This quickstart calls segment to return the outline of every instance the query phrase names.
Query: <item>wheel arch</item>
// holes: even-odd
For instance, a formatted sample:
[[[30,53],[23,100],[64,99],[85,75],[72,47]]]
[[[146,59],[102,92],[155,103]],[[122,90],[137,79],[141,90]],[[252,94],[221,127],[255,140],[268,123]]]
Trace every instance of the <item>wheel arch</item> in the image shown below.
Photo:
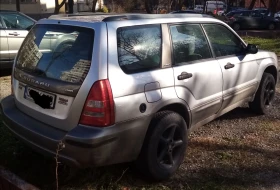
[[[278,80],[277,68],[273,65],[269,65],[271,66],[266,67],[264,71],[264,73],[268,73],[272,74],[275,80],[276,83]]]
[[[172,111],[177,113],[181,116],[182,116],[186,123],[188,128],[189,129],[191,125],[191,115],[189,110],[187,106],[181,103],[173,103],[168,105],[167,105],[161,108],[157,111],[157,113],[163,111]]]

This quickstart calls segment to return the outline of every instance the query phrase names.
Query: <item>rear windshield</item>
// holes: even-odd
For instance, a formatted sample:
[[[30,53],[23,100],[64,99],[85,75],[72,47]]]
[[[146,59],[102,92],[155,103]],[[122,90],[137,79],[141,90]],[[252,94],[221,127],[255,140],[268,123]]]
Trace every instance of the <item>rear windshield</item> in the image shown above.
[[[22,46],[19,51],[17,60],[16,67],[30,74],[62,81],[73,83],[82,83],[88,72],[91,64],[94,33],[93,29],[72,26],[58,25],[36,25],[29,33],[24,41]]]

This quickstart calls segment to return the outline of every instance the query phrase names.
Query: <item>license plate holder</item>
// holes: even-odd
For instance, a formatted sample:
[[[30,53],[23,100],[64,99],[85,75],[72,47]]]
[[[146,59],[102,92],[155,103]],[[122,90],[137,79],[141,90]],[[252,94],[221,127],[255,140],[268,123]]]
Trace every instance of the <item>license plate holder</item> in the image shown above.
[[[48,101],[49,99],[50,101],[50,105],[49,109],[53,109],[55,108],[56,96],[56,95],[40,90],[38,90],[38,89],[27,86],[25,86],[24,95],[24,99],[34,102],[36,104],[37,104],[34,99],[30,96],[30,91],[32,90],[38,93],[39,96],[44,97],[42,96],[46,97],[49,97]],[[41,108],[43,106],[41,106],[38,104]]]

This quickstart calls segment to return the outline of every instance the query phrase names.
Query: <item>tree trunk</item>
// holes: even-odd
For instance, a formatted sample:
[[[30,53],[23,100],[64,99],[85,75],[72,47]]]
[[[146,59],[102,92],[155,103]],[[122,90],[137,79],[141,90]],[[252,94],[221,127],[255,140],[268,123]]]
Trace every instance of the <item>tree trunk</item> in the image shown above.
[[[20,0],[16,0],[16,10],[19,11],[20,11]]]
[[[92,10],[90,11],[94,12],[95,12],[95,11],[97,0],[93,0],[92,5]]]
[[[74,3],[73,0],[68,0],[69,12],[69,14],[73,14],[74,11],[73,10]]]
[[[58,0],[55,0],[55,7],[54,14],[58,14],[61,7],[65,4],[66,0],[64,0],[59,4]]]
[[[266,9],[267,7],[265,3],[264,0],[261,0],[261,2],[264,6]]]
[[[274,17],[274,15],[277,10],[277,6],[279,2],[279,0],[269,0],[269,10],[271,11],[271,15],[270,16]]]
[[[149,14],[153,13],[152,12],[150,5],[150,1],[149,3],[150,0],[145,0],[145,8],[147,13]]]
[[[207,7],[206,4],[206,0],[204,2],[203,10],[203,14],[207,13],[207,9],[206,11]]]
[[[250,10],[252,10],[255,4],[256,0],[252,0],[248,8]]]

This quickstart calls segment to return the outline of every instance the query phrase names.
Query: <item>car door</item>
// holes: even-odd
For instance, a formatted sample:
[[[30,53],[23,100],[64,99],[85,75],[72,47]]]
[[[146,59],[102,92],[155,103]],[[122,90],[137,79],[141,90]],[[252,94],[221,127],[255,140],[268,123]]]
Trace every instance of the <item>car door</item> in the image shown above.
[[[6,62],[10,61],[9,56],[7,34],[5,29],[3,25],[3,23],[1,17],[0,18],[0,70],[1,68],[1,64],[5,63]]]
[[[219,24],[204,24],[203,26],[210,41],[211,46],[218,61],[221,67],[223,75],[223,109],[229,106],[236,104],[253,95],[257,87],[257,81],[256,76],[258,72],[258,65],[254,55],[252,54],[245,54],[244,52],[246,46],[236,34],[226,26]]]
[[[171,35],[171,42],[173,49],[173,66],[175,82],[175,89],[178,97],[184,100],[188,103],[192,116],[192,126],[203,120],[218,112],[222,104],[222,84],[223,82],[221,69],[219,63],[212,56],[209,45],[206,39],[204,32],[199,24],[175,24],[169,26]]]
[[[28,30],[33,26],[34,22],[34,21],[16,12],[2,12],[4,13],[0,13],[3,20],[7,35],[9,47],[9,57],[10,59],[14,59],[24,39],[28,33]]]
[[[251,21],[252,23],[251,19],[252,20],[250,16],[250,13],[252,12],[248,11],[244,11],[240,12],[240,13],[238,17],[238,22],[240,23],[241,27],[245,29],[250,28],[251,28]]]
[[[263,22],[263,18],[264,16],[258,11],[253,11],[251,14],[250,19],[251,17],[250,23],[249,23],[251,26],[251,28],[262,28],[265,23]]]

